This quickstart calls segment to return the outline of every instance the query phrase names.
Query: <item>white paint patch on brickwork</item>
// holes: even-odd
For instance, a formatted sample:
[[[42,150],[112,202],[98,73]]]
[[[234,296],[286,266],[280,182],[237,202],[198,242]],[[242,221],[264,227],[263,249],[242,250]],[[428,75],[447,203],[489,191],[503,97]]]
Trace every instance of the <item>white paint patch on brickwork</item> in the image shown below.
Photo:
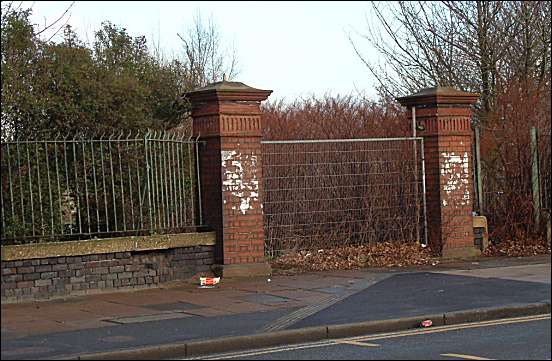
[[[259,193],[259,183],[256,176],[257,166],[257,156],[253,155],[243,155],[235,151],[222,151],[221,155],[223,174],[223,191],[231,192],[231,195],[237,199],[230,201],[233,204],[232,209],[237,210],[239,209],[242,214],[246,214],[247,211],[254,209],[252,201],[258,201]]]
[[[450,202],[456,206],[470,205],[469,173],[469,156],[466,151],[463,155],[452,153],[444,152],[441,153],[442,159],[440,172],[441,176],[445,178],[445,183],[443,186],[443,191],[448,195],[453,195],[456,199],[452,202],[451,202],[451,198],[442,201],[442,204],[445,208]]]

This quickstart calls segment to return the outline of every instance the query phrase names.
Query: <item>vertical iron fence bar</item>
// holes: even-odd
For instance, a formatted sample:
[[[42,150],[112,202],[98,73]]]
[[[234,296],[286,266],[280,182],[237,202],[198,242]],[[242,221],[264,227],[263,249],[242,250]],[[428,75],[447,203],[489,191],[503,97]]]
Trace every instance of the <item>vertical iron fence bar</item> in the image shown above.
[[[96,215],[96,223],[97,221],[96,228],[98,233],[101,232],[100,227],[99,203],[98,200],[98,189],[97,182],[96,169],[96,165],[94,149],[94,140],[91,139],[90,142],[91,155],[92,165],[93,176],[94,188],[95,201]]]
[[[157,160],[155,156],[156,146],[157,132],[154,132],[152,138],[150,138],[151,142],[150,151],[151,171],[152,169],[151,176],[152,194],[153,202],[154,222],[155,224],[151,227],[159,229],[160,227],[160,216],[161,210],[159,206],[158,182],[157,175]]]
[[[203,225],[202,209],[201,194],[201,189],[200,168],[199,147],[199,136],[198,136],[195,141],[193,145],[195,148],[195,162],[196,166],[197,186],[198,207],[199,219],[199,225]],[[192,199],[193,199],[195,195],[192,195]]]
[[[73,150],[73,158],[74,172],[75,184],[77,203],[77,212],[79,227],[79,234],[82,234],[82,224],[80,206],[80,197],[78,183],[77,161],[76,150],[76,142],[77,144],[76,138],[73,138],[72,144]]]
[[[169,134],[166,149],[166,157],[168,165],[167,168],[168,187],[170,216],[169,220],[170,222],[170,227],[174,229],[176,223],[174,219],[175,212],[173,198],[174,197],[172,185],[173,180],[172,175],[172,169],[173,165],[171,161],[171,149],[173,141],[173,135]]]
[[[188,151],[189,175],[190,190],[191,212],[191,222],[195,225],[197,222],[195,215],[194,195],[193,188],[194,177],[193,176],[193,160],[192,162],[193,157],[193,153],[191,148],[193,143],[192,144],[191,138],[188,143]]]
[[[155,196],[156,218],[156,224],[158,229],[162,229],[161,222],[162,213],[161,202],[161,197],[159,189],[160,180],[158,174],[159,170],[158,157],[157,158],[158,150],[158,132],[155,132],[155,137],[152,141],[151,156],[154,162],[154,166],[153,168],[154,172]]]
[[[34,204],[33,200],[32,183],[32,170],[30,160],[29,147],[29,143],[25,143],[26,148],[27,160],[28,171],[29,187],[30,198],[31,212],[31,221],[32,225],[33,235],[34,237],[36,234],[34,218]]]
[[[156,140],[157,146],[157,155],[159,162],[158,170],[159,174],[159,185],[160,197],[161,201],[160,206],[163,210],[160,220],[160,228],[166,228],[166,211],[165,204],[164,183],[163,171],[162,152],[162,148],[163,144],[162,141],[163,135],[160,131],[160,137]]]
[[[168,143],[167,138],[167,133],[165,132],[162,137],[161,143],[160,143],[162,147],[160,157],[161,157],[161,161],[163,165],[162,170],[163,186],[162,190],[164,193],[164,206],[166,210],[165,213],[165,227],[168,228],[170,227],[170,214],[169,199],[168,188],[167,165],[166,153],[165,151]]]
[[[103,133],[100,137],[99,143],[100,149],[100,158],[101,164],[102,178],[103,192],[104,204],[105,214],[106,228],[106,232],[109,232],[109,217],[108,210],[107,195],[106,180],[104,162],[104,156],[103,152],[104,144],[103,138],[104,134]]]
[[[130,202],[132,230],[136,230],[135,229],[134,208],[133,203],[132,180],[131,173],[131,160],[130,153],[131,155],[130,147],[130,143],[129,139],[131,134],[130,132],[126,139],[127,161],[128,178],[129,184],[129,192]],[[137,155],[135,151],[135,156]]]
[[[137,184],[139,208],[140,226],[140,227],[143,231],[144,228],[143,213],[142,206],[143,208],[143,198],[144,198],[141,192],[141,179],[140,177],[138,155],[140,154],[139,150],[140,144],[138,140],[138,136],[137,136],[134,141],[135,151],[135,164],[136,170]]]
[[[59,178],[59,169],[58,158],[57,141],[58,137],[57,135],[54,141],[54,155],[55,159],[56,175],[56,180],[58,192],[59,217],[60,223],[59,222],[60,228],[60,232],[63,236],[64,232],[63,222],[62,207],[62,199],[60,183]]]
[[[150,219],[149,228],[150,230],[154,229],[153,217],[152,210],[152,193],[150,181],[150,167],[151,169],[148,159],[148,137],[150,133],[149,134],[149,131],[145,134],[144,139],[145,159],[146,165],[145,170],[146,168],[147,186],[148,207],[149,219]]]
[[[178,194],[179,214],[179,218],[178,220],[180,225],[182,226],[185,215],[183,213],[183,201],[182,203],[183,198],[182,191],[183,193],[182,184],[183,179],[181,175],[182,171],[181,172],[182,167],[181,162],[184,161],[180,158],[180,154],[182,145],[182,137],[179,142],[176,145],[176,150],[177,168],[175,169],[177,173],[178,183]]]
[[[49,160],[48,143],[44,140],[45,150],[46,164],[47,176],[49,195],[50,214],[51,226],[51,233],[52,237],[55,234],[54,229],[54,216],[53,205],[51,185],[51,181],[49,164]]]
[[[177,227],[177,221],[178,211],[176,205],[176,191],[174,185],[176,180],[174,176],[174,165],[175,167],[173,153],[174,145],[176,141],[176,134],[174,134],[169,145],[168,151],[169,165],[170,163],[169,172],[171,182],[170,186],[171,190],[171,202],[172,214],[171,218],[173,225],[173,227]]]
[[[40,211],[41,221],[41,232],[43,236],[44,234],[44,217],[42,201],[41,183],[41,179],[39,162],[38,141],[34,141],[35,147],[35,153],[37,169],[38,190]]]
[[[166,218],[166,227],[169,228],[171,227],[171,213],[170,199],[169,188],[170,180],[169,165],[167,165],[167,148],[169,145],[170,139],[169,141],[169,136],[167,132],[164,133],[162,142],[163,146],[163,150],[161,154],[163,158],[163,176],[165,180],[163,183],[165,186],[165,199],[166,215],[165,220]]]
[[[154,164],[152,148],[154,145],[152,139],[154,132],[152,132],[148,137],[146,144],[147,148],[148,162],[148,167],[149,171],[148,176],[149,185],[148,183],[149,198],[151,201],[149,206],[151,213],[151,220],[150,229],[156,229],[157,219],[157,212],[155,192],[154,173]]]
[[[126,219],[125,204],[124,190],[123,179],[122,163],[121,158],[121,154],[120,147],[121,139],[120,139],[123,134],[122,131],[121,133],[117,139],[117,147],[119,166],[119,170],[121,193],[122,216],[123,224],[123,230],[126,231],[127,229]]]
[[[19,143],[16,138],[16,140],[17,165],[18,169],[19,187],[20,191],[21,213],[21,220],[23,225],[25,225],[25,221],[24,200],[24,189],[22,175],[20,154]]]
[[[70,196],[69,185],[69,174],[68,165],[67,158],[68,160],[67,153],[67,148],[68,144],[67,139],[64,139],[64,163],[65,169],[66,187],[65,200],[66,202],[69,196]],[[70,234],[73,234],[73,228],[71,223],[70,226]],[[71,213],[72,215],[72,211],[71,209]],[[64,224],[62,224],[63,228]]]
[[[114,217],[114,227],[115,227],[114,231],[118,231],[117,213],[116,206],[115,188],[114,179],[113,161],[112,148],[112,136],[111,134],[108,140],[109,153],[110,165],[111,174],[112,196],[113,203]]]
[[[175,165],[174,148],[177,141],[176,134],[174,133],[172,141],[170,144],[169,151],[170,165],[171,165],[169,170],[171,175],[172,182],[171,183],[171,191],[172,195],[171,200],[172,200],[173,216],[173,221],[174,227],[178,227],[178,208],[177,195],[176,184],[177,180],[175,174]]]
[[[82,147],[83,170],[84,178],[85,192],[86,202],[87,216],[88,230],[88,234],[91,234],[91,226],[90,209],[89,200],[88,183],[86,167],[86,158],[85,145],[85,141],[83,138],[81,143]]]
[[[178,141],[176,135],[173,137],[173,141],[170,148],[171,162],[171,167],[173,183],[172,182],[173,190],[173,194],[174,216],[174,223],[175,227],[181,226],[179,220],[178,196],[177,185],[178,180],[176,176],[176,160],[175,149]]]
[[[158,159],[159,147],[159,143],[158,138],[159,136],[156,131],[155,137],[152,148],[152,156],[155,162],[155,182],[156,202],[155,202],[157,209],[157,216],[158,228],[162,230],[162,216],[163,218],[162,201],[160,187],[161,182],[159,170],[160,168],[160,164]]]
[[[13,191],[12,178],[12,174],[11,163],[10,159],[11,157],[9,149],[9,143],[6,143],[7,162],[8,166],[9,185],[10,199],[12,222],[15,222],[15,211]],[[6,213],[4,209],[2,205],[2,219],[4,226],[3,230],[5,227],[4,221],[5,222]]]
[[[168,183],[169,181],[167,171],[168,170],[166,153],[166,149],[169,142],[168,138],[168,134],[165,132],[163,136],[161,144],[162,144],[162,150],[161,154],[163,166],[162,171],[163,169],[163,180],[164,178],[163,184],[164,184],[166,215],[165,213],[166,228],[170,228],[170,219],[171,215],[170,204],[169,199],[170,199]]]
[[[169,186],[171,190],[171,220],[173,228],[178,227],[178,210],[176,207],[177,202],[176,201],[176,192],[174,188],[174,183],[176,179],[174,177],[174,165],[175,167],[174,160],[172,155],[173,149],[176,141],[175,134],[171,134],[171,140],[169,144],[169,148],[167,153],[167,157],[169,160],[169,175],[171,179]]]

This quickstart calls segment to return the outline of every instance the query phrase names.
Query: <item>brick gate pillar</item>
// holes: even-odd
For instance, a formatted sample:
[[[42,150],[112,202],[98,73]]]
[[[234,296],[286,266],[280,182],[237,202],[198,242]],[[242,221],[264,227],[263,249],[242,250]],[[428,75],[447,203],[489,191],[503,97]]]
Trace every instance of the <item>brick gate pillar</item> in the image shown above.
[[[200,175],[202,191],[202,206],[204,223],[214,229],[217,235],[217,243],[215,257],[217,263],[223,265],[223,276],[259,275],[270,274],[270,268],[264,257],[264,242],[262,200],[262,172],[261,133],[262,129],[260,103],[268,97],[272,91],[256,89],[239,82],[231,82],[224,80],[187,93],[187,97],[192,102],[193,135],[206,142],[200,149]]]
[[[397,99],[403,106],[408,106],[407,114],[411,121],[413,112],[411,107],[415,107],[415,117],[418,131],[417,135],[424,138],[424,152],[426,165],[427,213],[429,243],[433,249],[440,250],[444,258],[474,256],[480,252],[474,245],[473,226],[473,195],[472,156],[471,105],[479,98],[478,94],[468,93],[449,88],[436,87],[424,89],[415,94]]]

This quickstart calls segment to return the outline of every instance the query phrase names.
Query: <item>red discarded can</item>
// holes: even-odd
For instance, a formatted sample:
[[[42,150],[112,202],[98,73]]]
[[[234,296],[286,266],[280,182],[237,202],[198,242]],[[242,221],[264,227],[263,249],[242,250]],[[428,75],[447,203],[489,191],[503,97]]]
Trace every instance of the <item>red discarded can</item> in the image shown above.
[[[425,320],[421,322],[421,326],[424,327],[431,327],[432,325],[432,321],[430,320]]]
[[[220,277],[212,278],[214,277],[200,277],[200,285],[203,286],[213,286],[219,283],[220,281]]]

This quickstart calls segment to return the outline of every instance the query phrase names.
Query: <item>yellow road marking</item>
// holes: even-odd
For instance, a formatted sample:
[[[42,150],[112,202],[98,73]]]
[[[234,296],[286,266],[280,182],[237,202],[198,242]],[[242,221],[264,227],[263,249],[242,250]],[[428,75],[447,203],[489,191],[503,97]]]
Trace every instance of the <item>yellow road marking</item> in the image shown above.
[[[257,351],[252,351],[240,352],[221,354],[204,357],[194,358],[190,358],[191,361],[197,359],[199,360],[224,359],[241,358],[266,354],[280,352],[291,351],[305,349],[322,347],[327,346],[334,346],[337,344],[333,341],[323,341],[310,344],[305,344],[294,346],[284,346],[269,348],[262,349]]]
[[[364,336],[315,342],[314,343],[267,348],[255,351],[251,351],[221,354],[200,358],[203,359],[221,359],[240,358],[260,355],[272,353],[297,350],[320,347],[331,346],[344,343],[354,344],[358,344],[369,347],[367,343],[361,341],[366,341],[411,336],[439,333],[458,330],[482,327],[536,321],[550,319],[552,315],[548,314],[546,315],[528,316],[499,320],[484,321],[475,323],[468,323],[456,325],[445,326],[441,326],[425,329],[418,329],[395,332],[381,334],[370,336]],[[472,359],[475,360],[487,360],[483,358]],[[476,357],[478,356],[461,355],[468,357]],[[376,347],[380,345],[372,344]],[[453,357],[459,357],[458,355]]]
[[[531,316],[507,319],[503,320],[486,321],[474,323],[469,323],[447,326],[441,326],[425,329],[418,329],[395,332],[381,334],[369,336],[363,336],[345,339],[345,340],[360,341],[367,341],[390,338],[421,335],[453,331],[466,329],[500,325],[505,325],[515,323],[527,322],[550,319],[551,318],[550,314],[547,315]]]
[[[341,344],[347,344],[365,347],[378,347],[381,345],[377,344],[369,343],[355,341],[345,340],[335,340],[336,343]]]
[[[456,354],[441,354],[441,356],[447,357],[451,357],[469,360],[491,360],[491,359],[475,356],[470,355]]]

